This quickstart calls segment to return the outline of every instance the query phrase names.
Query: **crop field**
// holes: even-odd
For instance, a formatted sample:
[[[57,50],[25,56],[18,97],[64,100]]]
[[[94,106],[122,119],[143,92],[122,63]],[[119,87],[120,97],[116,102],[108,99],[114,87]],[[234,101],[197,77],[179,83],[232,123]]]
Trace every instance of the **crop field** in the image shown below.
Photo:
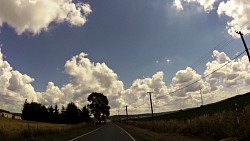
[[[78,129],[88,128],[89,130],[89,126],[87,124],[83,123],[75,125],[59,124],[46,123],[29,121],[20,120],[8,119],[4,118],[0,118],[0,140],[12,140],[19,139],[17,140],[23,139],[27,139],[42,136],[49,136],[54,134],[58,134],[64,132],[72,131]]]

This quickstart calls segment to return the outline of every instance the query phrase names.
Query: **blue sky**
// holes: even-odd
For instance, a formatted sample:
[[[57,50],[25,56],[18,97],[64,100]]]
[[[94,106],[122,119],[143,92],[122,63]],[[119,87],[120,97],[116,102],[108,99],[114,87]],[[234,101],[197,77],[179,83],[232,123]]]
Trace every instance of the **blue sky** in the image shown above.
[[[215,47],[220,43],[228,39],[233,39],[231,43],[219,51],[226,53],[231,59],[238,53],[244,50],[242,42],[239,38],[234,38],[227,33],[227,23],[234,19],[228,15],[218,15],[216,10],[221,2],[214,2],[212,11],[204,11],[204,5],[197,3],[189,3],[184,0],[182,1],[183,10],[179,10],[173,5],[173,1],[161,0],[116,0],[118,1],[110,0],[101,1],[93,0],[81,1],[89,4],[92,10],[90,14],[85,15],[87,22],[81,25],[77,25],[67,22],[62,22],[58,23],[54,21],[50,23],[46,30],[42,29],[38,34],[27,30],[20,33],[6,20],[2,23],[0,37],[1,49],[4,56],[4,60],[8,61],[12,68],[35,79],[36,80],[31,83],[36,92],[45,92],[49,81],[60,88],[74,80],[74,77],[65,72],[64,66],[66,62],[76,55],[82,52],[88,54],[87,58],[93,62],[103,62],[118,75],[118,80],[123,82],[125,89],[129,89],[135,80],[150,77],[160,71],[164,72],[164,82],[166,82],[166,86],[170,86],[172,79],[179,70],[185,69],[204,55],[210,53],[206,60],[198,67],[193,69],[202,76],[205,70],[207,62],[213,60],[211,49]],[[245,35],[246,44],[250,44],[250,37]],[[6,0],[0,0],[0,1],[7,3]]]
[[[3,45],[2,51],[6,58],[14,68],[36,79],[33,84],[37,91],[44,91],[49,81],[53,82],[59,86],[69,82],[69,77],[63,73],[65,62],[73,56],[82,52],[89,54],[89,58],[94,62],[104,62],[119,75],[119,79],[123,81],[128,88],[135,79],[153,75],[157,71],[161,70],[165,72],[165,80],[169,81],[177,71],[186,67],[191,64],[205,54],[228,36],[225,27],[226,23],[225,18],[219,17],[213,12],[208,14],[200,10],[201,8],[196,5],[188,7],[185,11],[177,11],[172,5],[172,1],[157,1],[145,0],[134,1],[130,0],[126,1],[118,1],[109,0],[105,1],[88,1],[94,11],[89,16],[86,25],[79,27],[71,27],[66,23],[50,25],[50,30],[37,35],[33,35],[29,32],[18,36],[12,28],[5,24],[1,29],[0,40]],[[229,46],[225,51],[234,55],[238,51],[242,51],[241,43],[238,39],[235,48]],[[166,63],[165,59],[170,59],[170,63]],[[160,60],[159,65],[155,62]]]

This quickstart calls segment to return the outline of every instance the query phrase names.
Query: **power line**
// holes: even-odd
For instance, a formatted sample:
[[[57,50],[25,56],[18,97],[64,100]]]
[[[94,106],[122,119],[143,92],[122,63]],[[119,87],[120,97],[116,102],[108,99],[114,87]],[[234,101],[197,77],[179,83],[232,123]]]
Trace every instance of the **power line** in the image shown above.
[[[194,69],[201,65],[201,64],[209,59],[211,55],[214,50],[219,50],[219,51],[221,50],[230,44],[233,40],[232,38],[228,39],[227,39],[223,41],[218,44],[213,48],[203,55],[201,57],[191,64],[189,66]]]
[[[208,56],[212,54],[211,53],[215,50],[218,50],[219,51],[226,47],[228,45],[233,41],[234,41],[234,38],[228,37],[227,35],[227,39],[225,39],[219,43],[213,48],[208,51],[208,52],[203,55],[198,59],[189,65],[190,67],[194,69],[198,67],[199,65],[208,60]],[[244,27],[248,27],[250,24],[250,23],[247,23],[243,25],[242,28],[239,29],[239,31],[243,29]]]
[[[135,106],[133,106],[134,108],[138,108],[145,104],[146,103],[142,103],[142,104]],[[143,102],[144,102],[144,101],[143,100]]]
[[[208,56],[212,54],[210,53],[215,50],[223,49],[224,48],[228,45],[233,41],[233,38],[229,38],[231,39],[226,39],[222,41],[213,48],[209,50],[206,54],[202,56],[197,60],[189,65],[189,66],[193,68],[193,69],[198,67],[201,64],[207,60],[208,60]],[[200,81],[216,72],[230,63],[235,59],[242,55],[244,52],[249,50],[249,48],[247,49],[241,53],[239,54],[230,61],[226,63],[220,67],[210,73],[195,81],[189,84],[174,91],[169,93],[170,94],[172,94],[176,92],[184,89],[194,84],[199,82]],[[136,108],[140,107],[145,104],[147,103],[141,103],[143,104],[137,105],[139,106],[134,106],[134,108]],[[165,94],[164,96],[159,96],[155,98],[158,99],[162,97],[165,97]],[[244,26],[244,27],[249,25],[250,23],[246,23]],[[126,108],[127,110],[127,105]],[[142,101],[144,102],[144,100]],[[250,59],[249,60],[250,62]],[[152,106],[152,103],[151,104]]]
[[[225,39],[218,43],[218,44],[208,51],[203,55],[195,61],[189,65],[187,65],[194,69],[201,65],[202,63],[210,59],[208,58],[211,58],[211,55],[214,50],[218,50],[219,51],[226,47],[227,46],[233,41],[234,41],[233,38],[231,38],[227,37],[229,38]],[[173,79],[169,78],[169,82],[170,81]]]
[[[184,89],[200,81],[201,80],[202,80],[207,77],[211,75],[216,72],[230,63],[235,59],[242,55],[245,51],[244,51],[235,57],[230,61],[226,63],[220,67],[216,69],[210,73],[195,81],[189,84],[174,91],[169,93],[170,94],[172,94],[179,91]],[[158,99],[164,96],[160,96],[155,98]]]

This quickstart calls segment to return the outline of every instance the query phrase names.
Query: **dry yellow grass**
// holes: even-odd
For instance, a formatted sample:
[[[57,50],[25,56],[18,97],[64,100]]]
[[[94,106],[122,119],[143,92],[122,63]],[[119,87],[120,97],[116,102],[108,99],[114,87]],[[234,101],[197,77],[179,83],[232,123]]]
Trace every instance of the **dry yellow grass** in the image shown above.
[[[82,123],[83,124],[73,125],[61,124],[57,124],[45,123],[28,121],[11,119],[1,118],[0,119],[0,140],[12,140],[18,138],[25,138],[43,135],[49,135],[47,134],[57,133],[74,129],[84,127],[86,127],[86,124]]]
[[[242,111],[238,113],[230,111],[226,111],[212,115],[205,115],[187,120],[163,120],[141,121],[136,121],[132,120],[128,122],[131,125],[146,129],[160,133],[176,133],[188,135],[196,136],[218,140],[226,138],[236,137],[242,139],[249,140],[250,138],[250,106],[246,106]],[[237,120],[238,117],[238,122]]]

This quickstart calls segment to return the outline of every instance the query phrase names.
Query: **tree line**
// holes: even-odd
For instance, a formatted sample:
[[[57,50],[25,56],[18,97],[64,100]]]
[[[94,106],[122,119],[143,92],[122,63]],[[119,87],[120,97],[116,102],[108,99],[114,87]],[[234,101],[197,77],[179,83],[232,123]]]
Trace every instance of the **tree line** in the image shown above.
[[[91,103],[86,106],[85,106],[80,109],[76,106],[76,104],[72,102],[68,103],[66,107],[62,106],[60,110],[57,105],[56,103],[53,107],[52,105],[48,107],[36,102],[30,102],[32,103],[27,102],[27,98],[25,101],[23,106],[22,115],[22,119],[25,120],[29,120],[43,122],[59,123],[74,124],[82,122],[90,122],[91,120],[91,115],[95,118],[100,122],[106,119],[110,114],[109,109],[110,111],[110,106],[108,105],[109,101],[108,101],[107,97],[100,93],[92,92],[88,97],[88,101]]]

